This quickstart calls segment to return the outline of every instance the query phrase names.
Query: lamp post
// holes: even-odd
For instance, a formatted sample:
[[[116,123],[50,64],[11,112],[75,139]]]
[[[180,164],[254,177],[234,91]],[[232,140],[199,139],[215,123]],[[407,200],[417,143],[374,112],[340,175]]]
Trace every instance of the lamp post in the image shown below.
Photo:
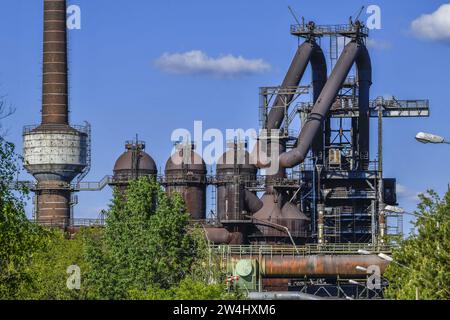
[[[390,212],[408,215],[417,218],[422,218],[430,220],[435,220],[434,217],[429,217],[405,211],[403,208],[395,206],[389,206],[389,205],[385,207],[385,211]],[[439,221],[437,221],[436,224],[437,224],[437,228],[439,228]]]
[[[420,142],[426,144],[430,143],[435,144],[450,144],[450,141],[447,141],[444,137],[436,135],[429,133],[420,132],[416,135],[415,139]]]

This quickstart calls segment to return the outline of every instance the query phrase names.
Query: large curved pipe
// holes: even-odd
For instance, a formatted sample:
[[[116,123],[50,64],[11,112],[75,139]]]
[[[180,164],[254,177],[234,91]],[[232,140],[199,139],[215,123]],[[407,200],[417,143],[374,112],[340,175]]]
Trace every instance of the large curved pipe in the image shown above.
[[[263,203],[259,198],[259,197],[252,192],[245,190],[244,195],[244,202],[247,210],[252,214],[257,212],[263,207]]]
[[[285,153],[280,156],[280,166],[284,168],[291,168],[303,162],[309,150],[314,139],[322,125],[346,78],[352,66],[356,61],[358,65],[358,71],[363,73],[362,77],[367,80],[367,76],[371,76],[371,72],[369,72],[370,60],[367,60],[368,54],[364,44],[357,41],[351,41],[344,49],[338,61],[315,104],[311,113],[301,131],[296,148],[290,151]],[[368,92],[367,81],[360,82],[366,84],[363,91],[363,97],[368,96]]]
[[[290,66],[283,82],[281,88],[297,87],[301,80],[310,61],[312,66],[314,95],[315,97],[319,95],[326,81],[327,75],[327,70],[325,57],[322,50],[314,40],[307,40],[301,45],[299,47]],[[268,115],[266,128],[269,130],[280,128],[285,116],[285,111],[283,107],[293,99],[294,95],[290,94],[285,96],[277,96],[277,97]]]

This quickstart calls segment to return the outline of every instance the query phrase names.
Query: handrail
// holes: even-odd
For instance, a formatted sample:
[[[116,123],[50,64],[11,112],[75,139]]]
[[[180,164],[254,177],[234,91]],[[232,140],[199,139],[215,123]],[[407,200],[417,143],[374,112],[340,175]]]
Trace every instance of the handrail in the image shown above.
[[[33,219],[28,221],[38,224],[44,227],[58,228],[75,227],[80,227],[101,226],[105,226],[105,219],[91,219],[85,218],[69,219],[63,218],[61,219],[45,219],[39,220]]]
[[[251,255],[249,256],[258,255],[303,255],[326,254],[353,254],[357,255],[360,249],[378,253],[390,253],[395,246],[393,245],[373,245],[365,243],[351,243],[347,244],[343,243],[336,243],[334,244],[314,244],[298,245],[295,247],[283,245],[236,245],[215,245],[211,246],[212,250],[218,253],[227,253],[231,255]]]

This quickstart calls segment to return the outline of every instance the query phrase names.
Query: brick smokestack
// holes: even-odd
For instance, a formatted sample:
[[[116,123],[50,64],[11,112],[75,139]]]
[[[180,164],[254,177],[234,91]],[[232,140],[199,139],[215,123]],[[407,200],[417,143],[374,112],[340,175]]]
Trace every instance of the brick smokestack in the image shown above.
[[[68,101],[67,46],[66,7],[66,0],[44,0],[44,35],[43,58],[43,72],[42,125],[53,124],[68,125]]]

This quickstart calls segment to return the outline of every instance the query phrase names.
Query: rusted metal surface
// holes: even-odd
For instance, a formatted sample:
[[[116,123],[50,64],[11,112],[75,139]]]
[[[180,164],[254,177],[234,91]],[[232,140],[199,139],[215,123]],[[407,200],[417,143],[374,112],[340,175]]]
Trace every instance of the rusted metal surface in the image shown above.
[[[177,193],[181,195],[186,203],[187,211],[193,219],[198,220],[206,219],[206,176],[207,172],[206,165],[202,158],[194,151],[195,147],[189,144],[187,145],[178,145],[174,154],[168,160],[165,167],[165,180],[164,184],[166,188],[166,192],[170,195]]]
[[[43,76],[42,109],[42,124],[63,124],[68,125],[68,90],[67,61],[66,0],[44,0],[44,34],[43,57]]]
[[[250,163],[250,156],[246,149],[246,143],[234,142],[229,145],[229,150],[224,153],[218,160],[216,168],[217,194],[217,210],[218,216],[221,221],[244,220],[243,213],[246,211],[253,213],[257,211],[262,207],[262,203],[255,194],[245,189],[245,183],[248,181],[256,181],[257,170],[256,166]]]
[[[122,192],[128,185],[130,180],[138,178],[143,176],[156,177],[158,173],[157,166],[155,162],[151,156],[145,152],[145,142],[127,142],[125,146],[126,151],[118,158],[114,166],[113,172],[114,174],[111,184],[118,187]]]
[[[251,213],[255,213],[260,210],[262,209],[263,205],[262,201],[252,192],[245,190],[244,198],[245,206],[246,204],[246,209]]]
[[[230,244],[235,245],[242,244],[243,240],[243,236],[242,233],[238,232],[229,232],[227,229],[223,228],[210,227],[206,227],[205,230],[208,241],[216,245],[225,244]]]
[[[378,265],[382,274],[389,263],[375,255],[369,255],[365,256],[357,255],[310,255],[308,256],[265,256],[261,259],[260,263],[261,272],[264,277],[283,278],[309,276],[337,276],[366,277],[367,273],[356,269],[357,265],[366,268],[372,265]]]
[[[296,206],[289,202],[284,200],[282,196],[276,194],[266,193],[262,198],[263,205],[262,209],[255,213],[252,218],[262,222],[266,221],[268,224],[260,223],[257,224],[257,228],[260,232],[260,235],[256,234],[252,235],[253,239],[263,238],[262,241],[267,242],[271,238],[286,238],[290,236],[300,238],[305,238],[307,235],[307,228],[310,222],[310,221]],[[276,227],[275,225],[278,225],[285,228]]]

